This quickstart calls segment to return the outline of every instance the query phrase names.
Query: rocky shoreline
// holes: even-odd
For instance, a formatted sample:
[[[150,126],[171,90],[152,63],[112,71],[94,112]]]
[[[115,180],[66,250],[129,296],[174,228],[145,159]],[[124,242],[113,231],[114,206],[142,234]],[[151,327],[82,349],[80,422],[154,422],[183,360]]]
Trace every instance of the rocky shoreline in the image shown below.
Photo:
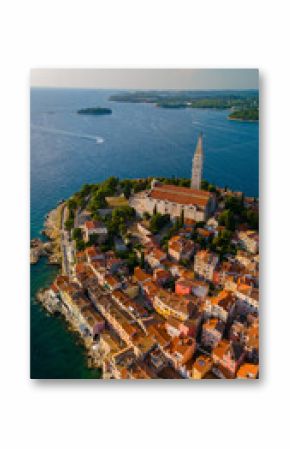
[[[69,332],[74,332],[78,336],[80,344],[85,348],[87,360],[87,364],[88,368],[95,369],[101,369],[103,364],[104,356],[99,346],[98,341],[94,342],[91,337],[86,336],[81,333],[79,323],[76,319],[71,316],[60,300],[55,300],[50,294],[49,289],[41,289],[36,293],[36,298],[41,304],[48,313],[52,315],[61,315],[67,323]]]
[[[228,116],[227,119],[231,121],[247,122],[256,123],[260,122],[258,121],[260,120],[253,120],[249,119],[237,118]]]
[[[39,238],[35,238],[31,240],[30,245],[30,264],[37,264],[41,257],[48,257],[48,263],[52,265],[61,265],[62,257],[61,258],[60,241],[61,219],[64,202],[56,208],[52,210],[47,214],[42,233],[44,235],[49,239],[49,241],[45,241]]]

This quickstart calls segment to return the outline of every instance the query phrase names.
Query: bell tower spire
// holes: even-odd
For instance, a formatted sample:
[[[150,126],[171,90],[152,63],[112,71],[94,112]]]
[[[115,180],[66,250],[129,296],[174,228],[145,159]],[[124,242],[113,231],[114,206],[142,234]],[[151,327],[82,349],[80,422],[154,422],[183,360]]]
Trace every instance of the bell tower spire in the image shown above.
[[[201,184],[203,168],[203,160],[204,156],[203,151],[203,136],[201,132],[198,138],[197,144],[194,156],[192,162],[192,173],[191,184],[191,188],[199,190],[201,189]]]

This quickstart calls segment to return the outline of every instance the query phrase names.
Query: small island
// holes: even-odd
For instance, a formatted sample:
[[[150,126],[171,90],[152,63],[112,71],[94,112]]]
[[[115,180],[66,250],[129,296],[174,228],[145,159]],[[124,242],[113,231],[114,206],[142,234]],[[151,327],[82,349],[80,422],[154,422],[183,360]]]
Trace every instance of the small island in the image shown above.
[[[228,117],[229,120],[246,121],[254,122],[259,121],[259,112],[258,108],[251,108],[247,109],[239,109],[232,112]]]
[[[112,114],[112,110],[109,108],[95,107],[93,108],[84,108],[77,111],[78,114],[89,115],[107,115]]]

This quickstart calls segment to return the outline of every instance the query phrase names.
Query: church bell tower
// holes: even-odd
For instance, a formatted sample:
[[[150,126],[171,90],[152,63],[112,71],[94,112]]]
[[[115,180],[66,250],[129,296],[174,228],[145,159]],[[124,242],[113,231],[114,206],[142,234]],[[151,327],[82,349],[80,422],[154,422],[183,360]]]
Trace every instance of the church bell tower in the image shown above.
[[[194,189],[200,190],[201,188],[201,184],[203,168],[203,137],[201,132],[198,138],[197,144],[194,156],[192,162],[192,171],[191,184],[191,188]]]

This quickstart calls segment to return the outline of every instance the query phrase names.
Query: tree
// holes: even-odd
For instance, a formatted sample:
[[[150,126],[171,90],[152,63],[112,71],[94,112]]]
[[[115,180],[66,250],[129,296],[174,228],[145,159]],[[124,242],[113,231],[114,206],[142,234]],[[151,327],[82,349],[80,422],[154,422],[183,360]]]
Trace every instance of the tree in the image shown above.
[[[123,191],[124,195],[127,199],[130,197],[132,186],[132,184],[130,180],[124,180],[120,182],[120,185]]]
[[[125,220],[132,218],[135,216],[135,211],[132,207],[128,206],[119,206],[114,209],[112,213],[112,218],[115,219],[119,218],[118,219],[122,218]]]
[[[76,249],[79,251],[81,251],[85,249],[85,245],[86,246],[84,241],[80,239],[81,240],[76,240]]]
[[[65,222],[65,228],[67,231],[71,231],[72,227],[73,229],[74,222],[73,218],[68,218]]]
[[[81,228],[75,228],[72,233],[72,237],[75,241],[76,240],[82,239],[82,232]]]
[[[248,224],[250,228],[257,230],[259,227],[259,217],[258,212],[252,210],[248,210],[246,214],[246,219]]]
[[[233,196],[228,196],[225,201],[225,209],[231,210],[230,211],[234,214],[241,215],[244,209],[243,199],[239,197]]]
[[[226,229],[219,232],[218,236],[214,237],[210,246],[210,250],[214,251],[220,255],[221,259],[222,259],[225,254],[228,253],[235,253],[234,248],[231,244],[232,232]]]
[[[139,180],[134,182],[134,186],[133,189],[135,193],[139,192],[148,188],[148,180],[146,179],[142,180]]]
[[[97,185],[91,184],[84,184],[81,189],[79,193],[80,197],[85,198],[89,195],[96,186]]]
[[[96,245],[97,245],[99,240],[99,236],[96,234],[91,234],[89,238],[89,246]]]
[[[102,183],[102,187],[100,187],[108,192],[108,196],[110,193],[111,195],[115,193],[119,183],[119,179],[116,177],[112,176]]]
[[[141,251],[140,265],[142,269],[143,267],[144,269],[145,264],[145,260],[144,251]]]
[[[150,230],[152,233],[156,233],[166,224],[170,221],[170,216],[166,214],[164,215],[163,215],[159,213],[153,215],[150,221]]]
[[[130,252],[127,259],[127,263],[130,273],[132,273],[134,269],[134,267],[138,266],[138,260],[136,255],[134,252]]]
[[[205,225],[205,221],[200,221],[196,223],[195,226],[196,230],[198,228],[203,228]]]
[[[202,180],[201,183],[201,189],[204,190],[208,190],[209,182],[205,180]]]
[[[209,184],[208,189],[209,192],[215,193],[217,191],[215,186],[213,184]]]
[[[98,190],[92,197],[89,202],[88,207],[89,210],[94,213],[97,212],[98,209],[105,208],[107,205],[105,197],[107,196],[107,192],[106,192],[102,190]]]
[[[120,223],[119,228],[119,233],[123,236],[125,236],[127,229],[126,225],[124,224],[126,223]]]
[[[184,209],[181,210],[180,221],[182,227],[184,224]]]
[[[72,197],[72,198],[69,199],[67,203],[67,205],[69,209],[70,212],[71,210],[74,211],[77,207],[77,203],[76,199]]]
[[[186,187],[190,187],[190,180],[188,179],[180,179],[179,182],[179,186]]]
[[[92,214],[92,218],[97,221],[101,220],[101,216],[98,210],[94,211]]]
[[[233,231],[235,228],[235,220],[233,212],[230,210],[224,210],[220,215],[218,219],[218,222],[220,226],[224,226],[229,230]]]

